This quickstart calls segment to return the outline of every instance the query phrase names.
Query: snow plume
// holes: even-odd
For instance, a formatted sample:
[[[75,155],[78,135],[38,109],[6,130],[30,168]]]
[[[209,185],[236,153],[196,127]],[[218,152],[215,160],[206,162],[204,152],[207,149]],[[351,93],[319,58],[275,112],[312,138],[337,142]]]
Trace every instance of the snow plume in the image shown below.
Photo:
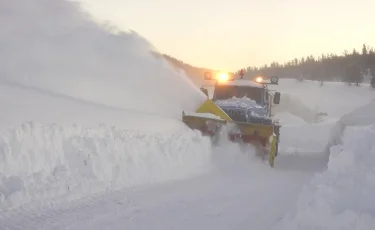
[[[118,129],[101,125],[94,127],[83,127],[79,126],[63,127],[56,125],[43,125],[36,123],[24,123],[21,127],[0,134],[0,208],[13,207],[34,200],[45,201],[49,199],[68,194],[73,197],[81,197],[86,195],[113,189],[118,189],[138,185],[184,178],[210,169],[211,153],[211,144],[207,138],[203,138],[199,132],[188,132],[184,129],[169,135],[163,134],[152,135],[138,131]]]
[[[306,186],[300,194],[295,212],[289,214],[275,229],[286,229],[290,230],[299,229],[304,229],[308,230],[312,229],[349,230],[362,230],[373,229],[375,225],[375,201],[373,197],[375,190],[375,124],[370,126],[360,127],[347,127],[343,135],[342,144],[336,145],[330,147],[330,157],[327,170],[320,174],[316,175],[314,179]]]
[[[195,110],[205,98],[204,94],[185,76],[173,70],[155,49],[144,38],[133,32],[121,32],[113,33],[106,27],[97,24],[75,4],[71,1],[57,0],[14,0],[0,2],[0,83],[16,83],[25,86],[56,93],[111,106],[171,116],[180,116],[182,110]]]

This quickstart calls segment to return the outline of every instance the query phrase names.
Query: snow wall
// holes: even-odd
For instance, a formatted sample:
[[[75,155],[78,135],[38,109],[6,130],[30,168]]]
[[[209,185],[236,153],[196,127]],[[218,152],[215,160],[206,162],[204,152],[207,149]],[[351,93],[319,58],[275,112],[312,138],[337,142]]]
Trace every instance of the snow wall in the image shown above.
[[[284,218],[275,228],[292,230],[297,229],[305,229],[360,230],[373,229],[375,225],[375,201],[372,197],[375,192],[375,107],[374,101],[357,110],[343,116],[332,130],[332,139],[328,146],[329,156],[329,160],[325,171],[316,175],[303,189],[300,194],[297,201],[297,205],[294,210],[287,214]]]
[[[1,119],[0,134],[0,209],[13,208],[31,201],[40,201],[48,203],[49,199],[61,196],[73,198],[86,197],[91,194],[185,177],[207,170],[210,162],[211,148],[209,140],[190,130],[175,118],[180,118],[182,110],[194,110],[205,98],[204,94],[179,72],[175,72],[147,41],[134,32],[119,32],[113,33],[103,26],[96,24],[72,2],[59,0],[15,0],[13,1],[0,1],[0,96]]]
[[[154,135],[136,131],[119,129],[102,125],[87,127],[76,125],[70,127],[55,125],[44,125],[37,122],[24,123],[21,127],[0,133],[0,208],[13,207],[30,201],[37,200],[47,202],[49,198],[55,198],[59,196],[68,195],[72,198],[79,198],[89,194],[99,193],[104,191],[178,179],[206,171],[211,159],[211,145],[208,139],[203,139],[199,132],[188,132],[184,128],[168,135],[164,133]]]

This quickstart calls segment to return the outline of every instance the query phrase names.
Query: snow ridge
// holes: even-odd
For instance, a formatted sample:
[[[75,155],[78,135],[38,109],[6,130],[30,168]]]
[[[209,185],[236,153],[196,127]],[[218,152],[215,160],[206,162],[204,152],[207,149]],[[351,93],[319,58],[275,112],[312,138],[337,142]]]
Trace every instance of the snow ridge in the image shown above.
[[[210,169],[211,153],[211,146],[209,140],[197,132],[188,132],[184,129],[168,135],[142,133],[140,131],[120,129],[103,125],[88,127],[75,125],[71,126],[45,125],[29,121],[18,128],[0,134],[0,208],[14,207],[32,201],[46,201],[50,198],[66,195],[77,198],[90,194],[107,190],[125,188],[131,186],[140,185],[184,178]]]

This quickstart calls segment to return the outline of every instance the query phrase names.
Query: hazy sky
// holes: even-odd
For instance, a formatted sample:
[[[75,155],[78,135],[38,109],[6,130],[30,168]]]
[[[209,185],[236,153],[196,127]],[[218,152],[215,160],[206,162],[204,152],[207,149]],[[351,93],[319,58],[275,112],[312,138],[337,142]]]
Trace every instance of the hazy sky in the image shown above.
[[[233,71],[251,65],[257,66],[270,63],[275,60],[281,62],[310,54],[317,55],[330,52],[342,53],[345,48],[350,51],[354,48],[361,49],[363,43],[375,47],[375,0],[256,0],[132,0],[75,0],[83,2],[85,7],[99,20],[107,20],[121,28],[134,30],[146,38],[160,51],[171,55],[193,65]]]

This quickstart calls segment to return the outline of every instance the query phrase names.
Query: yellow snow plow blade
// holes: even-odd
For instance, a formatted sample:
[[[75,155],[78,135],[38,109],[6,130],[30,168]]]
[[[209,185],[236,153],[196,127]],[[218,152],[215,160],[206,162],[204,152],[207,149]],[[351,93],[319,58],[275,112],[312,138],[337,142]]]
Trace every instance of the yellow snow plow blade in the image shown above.
[[[195,113],[187,113],[183,112],[182,117],[183,122],[188,125],[192,129],[199,129],[202,133],[206,134],[213,135],[219,126],[233,120],[219,107],[211,100],[207,99],[197,110]]]
[[[224,120],[228,121],[232,121],[232,119],[218,106],[217,106],[212,100],[208,99],[197,109],[196,113],[210,113],[219,117]]]

